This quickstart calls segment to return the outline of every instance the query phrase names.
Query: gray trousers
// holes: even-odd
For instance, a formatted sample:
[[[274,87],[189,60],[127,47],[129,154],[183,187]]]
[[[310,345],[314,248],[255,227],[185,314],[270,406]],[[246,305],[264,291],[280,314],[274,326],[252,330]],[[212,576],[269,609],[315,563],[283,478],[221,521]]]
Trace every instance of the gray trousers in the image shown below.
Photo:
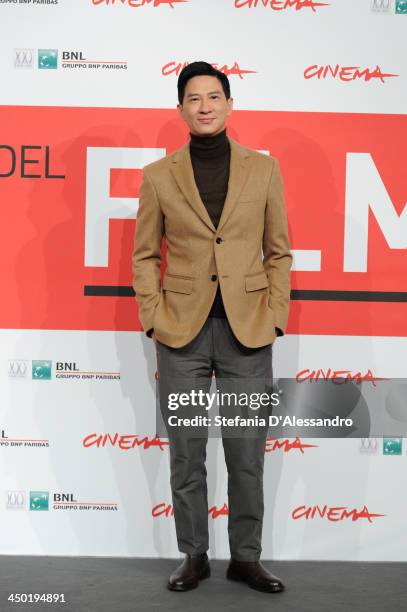
[[[184,391],[194,381],[199,381],[195,387],[209,392],[214,371],[217,389],[229,391],[233,388],[248,391],[270,391],[272,380],[272,344],[254,349],[243,346],[234,335],[226,318],[208,318],[198,335],[184,347],[172,348],[157,341],[156,348],[157,354],[158,392],[161,398],[160,407],[164,423],[168,415],[168,403],[161,399],[178,386],[179,381],[185,381]],[[264,512],[263,485],[264,453],[268,427],[262,427],[254,434],[238,437],[222,430],[222,439],[228,475],[228,533],[231,558],[242,561],[256,561],[260,559],[263,516]],[[188,436],[177,428],[167,427],[170,453],[170,479],[177,539],[180,552],[191,554],[201,554],[209,549],[207,487],[205,462],[208,428],[201,430],[201,435]]]

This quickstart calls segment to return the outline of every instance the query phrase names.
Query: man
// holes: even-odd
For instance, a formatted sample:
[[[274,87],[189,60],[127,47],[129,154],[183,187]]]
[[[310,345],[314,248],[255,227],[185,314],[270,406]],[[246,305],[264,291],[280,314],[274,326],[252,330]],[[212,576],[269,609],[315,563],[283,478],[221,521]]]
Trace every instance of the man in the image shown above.
[[[285,335],[289,309],[291,255],[282,182],[278,160],[242,146],[226,135],[226,123],[233,107],[228,77],[205,62],[193,62],[181,71],[178,81],[178,112],[190,130],[190,142],[174,153],[144,167],[137,220],[133,261],[134,288],[144,331],[155,341],[160,395],[178,380],[190,381],[203,380],[205,389],[209,390],[213,372],[223,388],[229,389],[231,382],[248,384],[272,378],[272,344],[277,335]],[[222,434],[228,477],[229,522],[228,529],[231,558],[226,578],[247,582],[253,588],[268,592],[282,591],[285,586],[260,563],[263,510],[263,472],[267,427],[256,437],[238,438]],[[170,590],[183,591],[197,587],[200,580],[210,575],[208,556],[208,509],[205,460],[207,435],[190,438],[169,427],[171,483],[178,547],[187,556],[171,576],[167,585]],[[167,269],[160,283],[161,243],[164,235],[167,243]],[[167,407],[161,402],[162,416],[168,416]]]

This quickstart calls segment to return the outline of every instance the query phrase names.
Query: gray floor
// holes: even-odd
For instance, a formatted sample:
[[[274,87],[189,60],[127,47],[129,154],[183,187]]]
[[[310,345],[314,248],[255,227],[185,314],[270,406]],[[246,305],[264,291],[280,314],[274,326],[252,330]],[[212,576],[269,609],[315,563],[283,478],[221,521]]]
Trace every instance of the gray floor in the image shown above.
[[[288,562],[263,563],[282,579],[286,585],[286,591],[278,594],[266,594],[252,590],[244,584],[227,581],[225,577],[227,561],[211,561],[212,577],[200,583],[199,589],[183,593],[172,593],[165,588],[166,578],[180,560],[120,559],[105,558],[27,557],[0,556],[0,610],[63,610],[67,612],[125,612],[157,609],[189,611],[209,610],[213,612],[229,610],[307,612],[361,611],[366,612],[407,611],[407,563]],[[64,593],[67,604],[10,604],[6,599],[12,593]]]

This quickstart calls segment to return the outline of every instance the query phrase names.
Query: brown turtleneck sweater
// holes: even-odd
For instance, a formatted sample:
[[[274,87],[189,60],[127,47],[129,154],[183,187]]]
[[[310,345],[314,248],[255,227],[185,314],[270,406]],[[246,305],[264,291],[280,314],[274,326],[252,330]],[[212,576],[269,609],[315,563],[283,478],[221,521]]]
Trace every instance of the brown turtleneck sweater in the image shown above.
[[[225,130],[214,136],[197,136],[190,133],[190,155],[196,184],[202,200],[215,227],[218,226],[228,189],[230,161],[230,146]],[[223,303],[220,286],[218,286],[214,301],[208,316],[227,318]]]

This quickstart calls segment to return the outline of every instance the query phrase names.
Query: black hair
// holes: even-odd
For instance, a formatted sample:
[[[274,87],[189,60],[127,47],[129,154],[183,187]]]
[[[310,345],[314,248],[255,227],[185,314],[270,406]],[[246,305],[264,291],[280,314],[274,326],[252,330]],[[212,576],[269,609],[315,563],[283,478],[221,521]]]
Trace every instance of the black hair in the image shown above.
[[[181,71],[179,75],[177,84],[178,92],[178,100],[182,106],[184,97],[186,84],[190,78],[204,75],[213,76],[219,79],[221,83],[226,99],[230,99],[230,85],[228,77],[222,72],[216,69],[209,63],[202,61],[196,61],[185,66]]]

